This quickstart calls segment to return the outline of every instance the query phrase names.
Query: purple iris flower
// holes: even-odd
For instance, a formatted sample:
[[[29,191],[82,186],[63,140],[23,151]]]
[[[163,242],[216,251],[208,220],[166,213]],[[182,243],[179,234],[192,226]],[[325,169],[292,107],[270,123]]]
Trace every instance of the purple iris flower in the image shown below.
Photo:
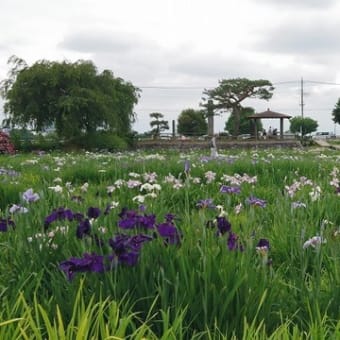
[[[256,247],[256,248],[261,249],[262,249],[266,248],[267,250],[271,247],[270,246],[269,240],[265,239],[260,239]]]
[[[32,188],[30,188],[23,193],[22,197],[27,203],[34,202],[35,202],[40,199],[40,198],[39,194],[35,193],[34,193]]]
[[[157,229],[159,234],[164,240],[165,244],[179,244],[181,239],[180,234],[176,227],[171,223],[167,222],[157,225]]]
[[[131,252],[124,253],[119,255],[118,258],[118,263],[123,264],[129,266],[133,266],[137,264],[139,257],[139,252],[129,251]]]
[[[109,244],[113,250],[114,254],[118,257],[118,263],[120,263],[131,266],[135,265],[137,263],[140,251],[143,244],[153,239],[151,236],[140,234],[134,236],[130,236],[123,234],[118,234],[113,238],[109,240]]]
[[[221,194],[222,193],[233,194],[238,194],[242,191],[241,190],[239,186],[230,186],[222,185],[220,189]]]
[[[75,273],[80,272],[100,272],[98,273],[104,272],[105,268],[104,267],[104,257],[100,255],[95,254],[91,254],[85,253],[82,258],[75,258],[73,257],[68,260],[64,261],[60,264],[60,269],[64,271],[69,281],[71,281],[74,277]]]
[[[153,214],[149,215],[145,214],[146,215],[139,215],[136,211],[132,210],[128,210],[124,207],[119,215],[121,219],[118,223],[119,228],[128,229],[138,228],[149,229],[154,229],[156,218]]]
[[[7,231],[9,226],[12,226],[12,228],[15,228],[15,224],[14,221],[9,218],[5,219],[1,218],[0,221],[0,232],[5,232]]]
[[[84,218],[84,215],[82,213],[76,212],[78,213],[73,213],[73,216],[74,220],[79,221],[77,222],[81,222]]]
[[[174,220],[176,216],[177,215],[169,213],[165,215],[165,218],[166,222],[171,223],[173,223]]]
[[[218,217],[216,218],[218,231],[218,234],[221,235],[225,234],[226,232],[230,232],[231,228],[231,225],[229,221],[223,216],[224,217]]]
[[[238,250],[243,251],[243,247],[240,243],[237,234],[234,233],[230,231],[229,234],[228,238],[227,243],[229,250],[235,250],[240,249]]]
[[[205,209],[207,208],[214,209],[217,207],[213,204],[213,199],[209,198],[207,199],[203,199],[199,200],[197,204],[196,205],[198,208]]]
[[[70,209],[66,209],[62,207],[59,208],[54,210],[53,209],[52,213],[45,218],[45,222],[44,223],[45,229],[47,229],[51,223],[57,220],[66,220],[71,221],[74,219],[74,215],[72,211]]]
[[[94,207],[89,207],[87,213],[88,218],[92,218],[95,219],[99,217],[101,212],[102,211],[98,208]]]
[[[84,219],[86,220],[81,221],[78,226],[76,232],[76,234],[77,238],[81,239],[86,235],[90,235],[91,229],[91,225],[88,219]]]
[[[127,235],[123,234],[117,234],[114,238],[109,240],[109,244],[113,250],[116,255],[119,255],[126,252],[130,250],[137,251],[139,251],[144,243],[152,240],[153,239],[150,235],[140,234],[132,236]]]
[[[258,206],[262,208],[266,207],[267,202],[266,201],[259,198],[253,197],[255,196],[252,196],[247,199],[247,203],[254,206]]]

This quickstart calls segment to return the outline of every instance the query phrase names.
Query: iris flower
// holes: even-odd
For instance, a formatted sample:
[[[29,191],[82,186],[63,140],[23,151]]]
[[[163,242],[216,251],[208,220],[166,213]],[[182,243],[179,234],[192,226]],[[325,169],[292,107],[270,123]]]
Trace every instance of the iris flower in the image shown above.
[[[266,201],[256,197],[252,196],[247,199],[247,203],[254,206],[258,206],[262,208],[266,207],[267,202]]]
[[[91,225],[89,220],[88,219],[84,219],[86,220],[81,221],[78,226],[76,232],[76,234],[77,238],[81,239],[86,235],[90,235],[91,229]]]
[[[28,209],[20,205],[13,204],[9,209],[9,211],[11,214],[18,213],[27,213],[28,211]]]
[[[222,235],[231,230],[231,224],[226,218],[222,216],[223,217],[217,217],[216,219],[218,231],[219,236],[220,235]]]
[[[242,191],[241,190],[239,186],[230,186],[222,185],[220,189],[221,194],[222,193],[233,194],[238,194]]]
[[[45,229],[47,229],[51,223],[57,220],[64,220],[73,221],[71,220],[75,219],[75,215],[70,209],[66,209],[62,207],[59,208],[54,210],[53,210],[51,214],[46,217],[45,220],[44,225]]]
[[[148,215],[147,214],[141,215],[136,212],[137,211],[132,210],[128,210],[124,207],[119,215],[120,219],[121,218],[119,222],[118,220],[118,225],[120,228],[127,229],[141,228],[148,229],[153,229],[155,225],[155,223],[156,219],[154,214]]]
[[[15,227],[15,225],[14,221],[9,218],[5,219],[1,218],[0,221],[0,232],[5,232],[7,231],[9,226]]]
[[[260,239],[256,247],[256,251],[263,256],[266,256],[270,248],[269,240],[265,239]]]
[[[30,188],[23,193],[22,197],[27,203],[34,202],[35,202],[40,199],[40,198],[39,194],[35,193],[34,193],[32,188]]]
[[[229,233],[227,241],[227,245],[230,251],[231,250],[238,250],[243,251],[243,247],[240,243],[237,234],[233,233],[234,232],[229,231]]]
[[[158,225],[157,224],[157,229],[159,234],[164,240],[165,244],[179,244],[181,239],[180,234],[175,225],[170,222],[165,222]]]
[[[60,269],[64,271],[69,281],[71,281],[74,277],[75,273],[80,272],[100,272],[98,273],[104,272],[104,257],[100,255],[95,254],[91,254],[85,253],[82,258],[75,258],[73,257],[68,260],[64,261],[60,264]]]
[[[209,198],[207,199],[203,199],[199,200],[197,204],[195,205],[199,208],[203,209],[207,208],[214,209],[217,207],[213,204],[213,199]]]
[[[87,215],[90,219],[93,218],[95,219],[99,217],[101,213],[100,209],[95,207],[89,207],[87,213]]]
[[[326,243],[326,240],[324,239],[320,236],[314,236],[306,241],[303,246],[303,249],[305,249],[311,246],[311,247],[316,248],[316,247],[321,245],[322,243]]]
[[[115,256],[118,258],[118,263],[124,264],[129,266],[133,266],[137,263],[142,245],[146,242],[152,240],[152,237],[148,235],[140,234],[134,236],[130,236],[123,234],[118,234],[113,238],[109,240],[109,244],[111,247]]]

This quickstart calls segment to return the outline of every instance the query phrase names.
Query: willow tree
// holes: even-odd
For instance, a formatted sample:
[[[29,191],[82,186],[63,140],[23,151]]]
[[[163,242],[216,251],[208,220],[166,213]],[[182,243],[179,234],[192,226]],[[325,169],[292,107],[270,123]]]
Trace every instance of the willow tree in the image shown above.
[[[12,67],[9,73],[9,77],[1,82],[1,94],[5,101],[4,108],[6,118],[4,122],[7,126],[29,127],[36,131],[40,131],[53,126],[60,137],[76,137],[93,132],[100,128],[114,133],[123,137],[131,131],[131,125],[135,118],[133,109],[139,98],[139,89],[120,78],[114,77],[112,72],[108,70],[98,73],[95,65],[90,61],[79,60],[73,63],[65,61],[61,62],[39,61],[29,66],[21,59],[12,56],[9,61]]]
[[[211,101],[215,111],[217,110],[221,112],[231,112],[234,122],[234,127],[233,131],[235,136],[239,135],[240,125],[240,115],[242,108],[242,102],[246,99],[255,98],[268,100],[272,97],[274,88],[269,80],[250,80],[246,78],[237,78],[233,79],[223,79],[219,81],[219,86],[213,89],[205,89],[203,93],[204,97],[203,98],[204,103]]]

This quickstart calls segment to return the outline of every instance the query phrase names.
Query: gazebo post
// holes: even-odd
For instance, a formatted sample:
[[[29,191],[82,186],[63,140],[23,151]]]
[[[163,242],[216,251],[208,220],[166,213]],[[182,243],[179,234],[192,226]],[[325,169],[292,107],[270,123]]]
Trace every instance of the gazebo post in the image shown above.
[[[280,139],[283,139],[283,118],[280,118]]]

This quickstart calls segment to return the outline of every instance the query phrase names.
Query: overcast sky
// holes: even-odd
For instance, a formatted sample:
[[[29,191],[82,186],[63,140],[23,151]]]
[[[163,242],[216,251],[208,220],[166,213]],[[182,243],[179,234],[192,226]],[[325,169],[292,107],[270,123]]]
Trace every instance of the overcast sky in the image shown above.
[[[198,109],[204,88],[216,88],[219,80],[240,77],[252,79],[267,79],[275,85],[274,97],[269,101],[253,100],[245,102],[259,112],[267,109],[296,116],[301,114],[301,77],[304,81],[304,116],[318,120],[320,131],[335,131],[331,113],[340,95],[340,1],[332,0],[132,0],[60,0],[56,1],[40,0],[1,0],[0,23],[0,79],[6,78],[9,67],[6,60],[13,54],[23,59],[30,65],[39,60],[68,60],[73,62],[79,59],[93,60],[99,71],[110,68],[116,76],[131,82],[142,89],[140,101],[136,107],[137,121],[132,128],[140,132],[150,130],[150,112],[162,112],[170,124],[186,108]],[[223,131],[225,120],[229,117],[227,113],[216,119],[215,132]],[[263,121],[265,127],[278,127],[279,122]],[[1,101],[0,119],[4,118]],[[337,134],[340,134],[340,126],[337,124]],[[285,130],[290,125],[285,121]]]

